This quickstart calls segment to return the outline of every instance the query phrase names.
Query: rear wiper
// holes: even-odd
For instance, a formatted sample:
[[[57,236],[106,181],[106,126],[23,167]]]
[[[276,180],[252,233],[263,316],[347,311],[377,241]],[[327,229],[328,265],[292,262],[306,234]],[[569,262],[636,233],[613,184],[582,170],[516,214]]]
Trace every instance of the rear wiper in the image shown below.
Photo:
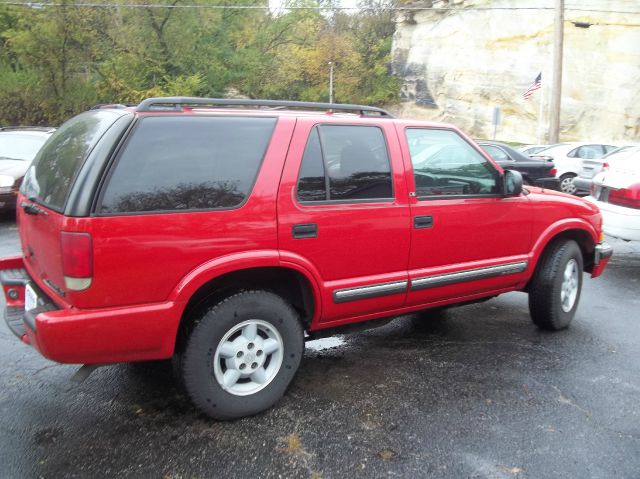
[[[27,161],[19,158],[8,157],[4,156],[0,156],[0,160],[5,160],[22,161]]]
[[[41,208],[34,203],[28,203],[24,201],[20,202],[20,207],[24,210],[26,214],[33,215],[40,215],[38,214],[48,215],[47,211]]]

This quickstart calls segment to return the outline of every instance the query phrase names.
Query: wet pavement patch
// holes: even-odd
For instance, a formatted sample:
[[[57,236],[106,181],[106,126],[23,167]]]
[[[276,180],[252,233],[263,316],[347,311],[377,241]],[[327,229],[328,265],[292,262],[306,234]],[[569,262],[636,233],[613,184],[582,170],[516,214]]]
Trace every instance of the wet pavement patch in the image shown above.
[[[107,366],[98,369],[80,386],[68,382],[76,367],[51,363],[14,338],[3,323],[0,329],[0,452],[3,462],[0,477],[86,478],[147,477],[179,479],[204,477],[327,478],[413,477],[478,478],[637,478],[640,467],[640,304],[637,290],[640,279],[640,257],[631,251],[613,262],[601,279],[586,279],[577,318],[568,330],[553,334],[537,330],[529,320],[526,294],[511,293],[480,304],[451,309],[443,314],[422,313],[395,318],[389,325],[360,333],[308,342],[301,368],[284,398],[271,411],[232,422],[215,422],[197,412],[174,379],[170,362]]]

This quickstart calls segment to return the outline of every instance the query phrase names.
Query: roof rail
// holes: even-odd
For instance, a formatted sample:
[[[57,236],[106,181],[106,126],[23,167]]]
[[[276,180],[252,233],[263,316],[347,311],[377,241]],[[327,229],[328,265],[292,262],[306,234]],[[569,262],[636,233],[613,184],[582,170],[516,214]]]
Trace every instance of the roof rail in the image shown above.
[[[161,97],[157,98],[150,98],[143,101],[137,106],[136,112],[169,111],[180,111],[183,107],[196,106],[210,107],[221,106],[244,106],[263,107],[273,109],[282,109],[286,108],[301,109],[352,111],[357,112],[362,116],[378,116],[382,117],[393,118],[393,115],[387,111],[380,108],[370,106],[351,104],[339,104],[312,102],[269,100],[236,99],[197,98],[193,97]]]
[[[98,104],[91,107],[91,110],[104,109],[110,108],[113,109],[121,109],[133,107],[137,106],[134,104],[118,104],[114,103],[112,104]]]
[[[52,132],[57,128],[53,127],[29,126],[9,126],[5,127],[0,127],[0,132],[9,131],[31,131]]]

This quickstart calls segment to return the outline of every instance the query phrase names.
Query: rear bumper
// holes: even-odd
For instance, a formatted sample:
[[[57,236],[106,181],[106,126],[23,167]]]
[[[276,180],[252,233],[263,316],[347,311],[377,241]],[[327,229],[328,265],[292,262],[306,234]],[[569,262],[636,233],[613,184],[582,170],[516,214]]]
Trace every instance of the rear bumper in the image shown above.
[[[560,179],[553,177],[549,178],[541,178],[534,180],[534,186],[547,189],[551,189],[556,191],[560,191]]]
[[[578,177],[574,178],[574,185],[576,186],[577,192],[578,193],[590,193],[590,191],[592,183],[592,179],[590,179],[578,176]]]
[[[603,218],[603,230],[608,235],[628,241],[636,241],[640,240],[640,210],[621,206],[596,200],[590,196],[585,199],[597,205],[599,208]]]
[[[168,302],[121,307],[93,309],[58,308],[41,290],[36,289],[39,299],[37,308],[27,312],[24,311],[24,285],[7,285],[3,283],[6,305],[3,315],[9,327],[22,341],[31,345],[45,357],[58,362],[84,364],[126,362],[168,358],[173,355],[177,331],[184,305],[180,303]],[[6,270],[24,269],[21,258],[0,259],[0,279],[4,279]],[[17,299],[9,298],[9,289],[18,290]],[[27,275],[24,284],[30,280]]]

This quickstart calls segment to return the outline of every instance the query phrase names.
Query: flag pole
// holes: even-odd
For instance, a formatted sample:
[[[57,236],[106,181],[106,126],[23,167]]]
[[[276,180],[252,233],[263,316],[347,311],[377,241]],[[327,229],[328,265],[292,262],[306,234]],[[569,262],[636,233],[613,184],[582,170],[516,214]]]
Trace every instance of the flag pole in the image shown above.
[[[541,87],[540,98],[539,110],[538,119],[538,144],[544,144],[543,135],[544,137],[543,129],[544,99],[544,95],[545,89]]]

